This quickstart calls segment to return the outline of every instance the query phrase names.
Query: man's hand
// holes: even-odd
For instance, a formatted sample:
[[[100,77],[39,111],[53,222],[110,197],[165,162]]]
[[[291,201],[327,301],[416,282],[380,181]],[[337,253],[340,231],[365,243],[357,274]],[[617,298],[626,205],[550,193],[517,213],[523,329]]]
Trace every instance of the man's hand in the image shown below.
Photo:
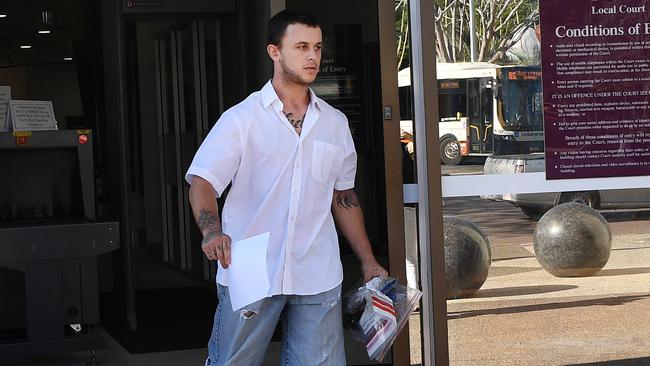
[[[209,260],[218,260],[223,268],[226,269],[231,263],[231,238],[226,234],[219,230],[212,230],[205,235],[201,245],[203,252]]]
[[[366,283],[375,277],[384,277],[382,278],[388,277],[388,273],[383,267],[373,260],[362,264],[362,268],[364,279],[364,283]]]
[[[403,142],[413,142],[414,140],[413,136],[412,134],[407,132],[408,131],[400,130],[400,137]]]

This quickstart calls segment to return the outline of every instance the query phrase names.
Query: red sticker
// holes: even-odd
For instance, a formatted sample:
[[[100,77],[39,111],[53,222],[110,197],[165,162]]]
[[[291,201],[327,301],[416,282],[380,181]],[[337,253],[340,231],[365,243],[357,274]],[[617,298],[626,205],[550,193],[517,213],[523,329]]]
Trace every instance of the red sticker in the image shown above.
[[[29,136],[17,136],[16,139],[16,144],[19,146],[26,146],[29,142]]]
[[[86,135],[80,135],[78,138],[79,143],[83,145],[87,143],[88,141],[88,136]]]

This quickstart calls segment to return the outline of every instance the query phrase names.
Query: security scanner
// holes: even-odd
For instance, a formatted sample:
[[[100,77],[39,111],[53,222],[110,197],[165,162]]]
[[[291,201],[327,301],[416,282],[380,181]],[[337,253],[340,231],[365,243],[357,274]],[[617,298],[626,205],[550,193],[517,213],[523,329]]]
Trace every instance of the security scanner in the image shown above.
[[[117,222],[97,222],[95,215],[95,200],[92,135],[90,130],[66,130],[60,131],[12,132],[0,133],[0,356],[29,355],[99,349],[108,347],[106,342],[92,332],[92,325],[99,323],[99,309],[97,267],[97,256],[119,248],[119,226]]]

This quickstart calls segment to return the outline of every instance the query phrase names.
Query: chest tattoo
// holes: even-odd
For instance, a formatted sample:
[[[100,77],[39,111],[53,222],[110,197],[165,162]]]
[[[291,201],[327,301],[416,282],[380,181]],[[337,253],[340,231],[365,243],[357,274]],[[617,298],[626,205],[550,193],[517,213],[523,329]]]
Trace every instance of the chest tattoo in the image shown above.
[[[296,118],[294,114],[295,113],[289,112],[284,114],[290,123],[294,128],[298,134],[300,134],[305,116],[304,114],[301,118]]]

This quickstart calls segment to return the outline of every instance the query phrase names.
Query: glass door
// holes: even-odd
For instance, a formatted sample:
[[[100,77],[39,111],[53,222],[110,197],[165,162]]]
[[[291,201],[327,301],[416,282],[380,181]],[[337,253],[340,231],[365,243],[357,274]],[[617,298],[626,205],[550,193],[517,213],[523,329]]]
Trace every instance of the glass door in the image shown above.
[[[200,249],[201,235],[194,222],[189,202],[189,187],[184,180],[184,176],[198,147],[214,122],[223,111],[221,76],[221,64],[220,27],[218,21],[190,21],[177,24],[162,33],[154,40],[156,68],[158,112],[158,130],[160,145],[161,196],[163,211],[161,216],[163,229],[163,252],[165,261],[197,276],[208,279],[214,276],[214,269],[204,257]]]

